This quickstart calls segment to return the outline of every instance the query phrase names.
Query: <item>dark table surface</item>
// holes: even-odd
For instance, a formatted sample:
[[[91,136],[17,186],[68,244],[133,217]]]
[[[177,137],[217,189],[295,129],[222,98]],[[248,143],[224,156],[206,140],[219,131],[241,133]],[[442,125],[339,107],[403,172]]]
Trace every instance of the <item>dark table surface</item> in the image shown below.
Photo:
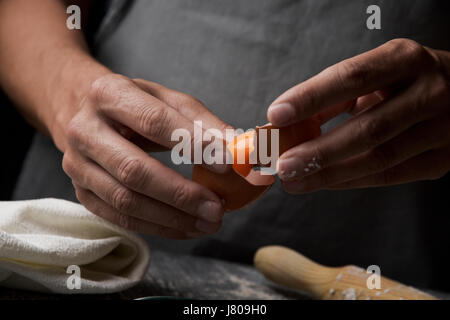
[[[232,263],[214,259],[184,255],[174,254],[153,250],[151,254],[151,261],[149,269],[144,279],[137,286],[117,294],[99,295],[63,295],[47,294],[0,288],[0,300],[18,300],[31,299],[35,300],[88,299],[134,299],[151,296],[171,296],[197,299],[311,299],[300,292],[279,287],[265,279],[256,269],[250,266]],[[431,292],[441,299],[450,299],[450,294]]]

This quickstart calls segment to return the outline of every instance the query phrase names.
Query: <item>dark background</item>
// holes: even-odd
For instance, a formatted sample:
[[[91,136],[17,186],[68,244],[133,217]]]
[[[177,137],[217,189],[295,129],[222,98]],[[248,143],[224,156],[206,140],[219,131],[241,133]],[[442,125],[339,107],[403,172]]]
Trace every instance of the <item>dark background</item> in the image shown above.
[[[26,122],[14,107],[4,93],[0,89],[0,102],[1,114],[0,133],[2,144],[2,149],[0,153],[1,157],[0,164],[0,200],[10,200],[16,181],[21,169],[24,158],[29,147],[35,130]]]

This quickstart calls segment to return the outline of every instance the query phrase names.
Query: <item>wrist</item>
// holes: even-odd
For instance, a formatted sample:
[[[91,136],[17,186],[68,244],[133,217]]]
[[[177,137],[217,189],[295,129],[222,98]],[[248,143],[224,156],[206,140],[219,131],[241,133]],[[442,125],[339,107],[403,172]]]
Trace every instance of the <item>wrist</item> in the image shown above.
[[[71,119],[77,114],[81,107],[81,102],[88,92],[92,83],[98,78],[112,72],[87,54],[82,54],[80,57],[67,61],[60,69],[57,76],[53,77],[53,84],[49,87],[57,89],[50,90],[53,91],[48,94],[52,96],[50,106],[43,117],[49,133],[55,144],[60,151],[64,152],[66,148],[67,140],[66,130]]]

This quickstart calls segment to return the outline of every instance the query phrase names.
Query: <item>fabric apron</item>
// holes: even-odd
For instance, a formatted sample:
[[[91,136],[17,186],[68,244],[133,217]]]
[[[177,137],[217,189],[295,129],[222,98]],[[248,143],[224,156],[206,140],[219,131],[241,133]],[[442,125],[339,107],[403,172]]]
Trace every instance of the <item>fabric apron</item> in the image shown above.
[[[116,72],[132,77],[144,78],[195,96],[223,120],[238,128],[247,129],[267,122],[266,111],[270,103],[285,90],[339,61],[371,49],[391,39],[401,37],[410,38],[430,47],[450,50],[450,41],[448,36],[450,1],[412,1],[252,0],[156,0],[150,1],[136,0],[115,32],[102,39],[95,49],[98,59]],[[221,232],[200,240],[177,241],[145,236],[151,246],[156,248],[251,263],[254,252],[261,246],[275,244],[288,246],[323,264],[332,265],[356,264],[365,267],[375,264],[380,266],[382,274],[410,284],[450,291],[450,280],[442,276],[447,270],[442,261],[450,256],[450,216],[448,208],[449,177],[443,179],[390,187],[340,191],[322,191],[306,195],[287,195],[277,182],[265,196],[245,209],[226,215]],[[16,192],[17,199],[53,196],[76,200],[70,182],[60,169],[61,156],[47,139],[37,137]],[[366,7],[375,3],[381,7],[381,30],[368,30],[366,26]],[[152,155],[185,175],[190,176],[191,166],[173,166],[169,153]],[[325,131],[341,121],[341,117],[324,126]]]

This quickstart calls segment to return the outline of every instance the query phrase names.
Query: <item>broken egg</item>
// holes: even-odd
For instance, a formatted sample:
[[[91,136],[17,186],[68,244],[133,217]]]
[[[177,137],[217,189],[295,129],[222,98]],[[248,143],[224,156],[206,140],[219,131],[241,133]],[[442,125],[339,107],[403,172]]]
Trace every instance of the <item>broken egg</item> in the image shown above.
[[[316,120],[308,119],[299,123],[282,128],[278,128],[269,123],[265,125],[246,132],[234,138],[234,140],[227,144],[227,149],[233,157],[232,169],[223,174],[214,173],[200,165],[195,165],[193,169],[192,180],[206,187],[215,193],[225,201],[224,207],[226,211],[233,211],[245,207],[254,201],[267,191],[275,181],[275,176],[267,173],[262,173],[261,168],[270,166],[272,163],[262,165],[260,160],[258,154],[254,154],[255,150],[259,150],[258,143],[260,142],[259,135],[261,129],[267,130],[267,150],[271,150],[271,130],[275,129],[279,129],[279,155],[299,144],[317,137],[321,135],[320,125]]]

